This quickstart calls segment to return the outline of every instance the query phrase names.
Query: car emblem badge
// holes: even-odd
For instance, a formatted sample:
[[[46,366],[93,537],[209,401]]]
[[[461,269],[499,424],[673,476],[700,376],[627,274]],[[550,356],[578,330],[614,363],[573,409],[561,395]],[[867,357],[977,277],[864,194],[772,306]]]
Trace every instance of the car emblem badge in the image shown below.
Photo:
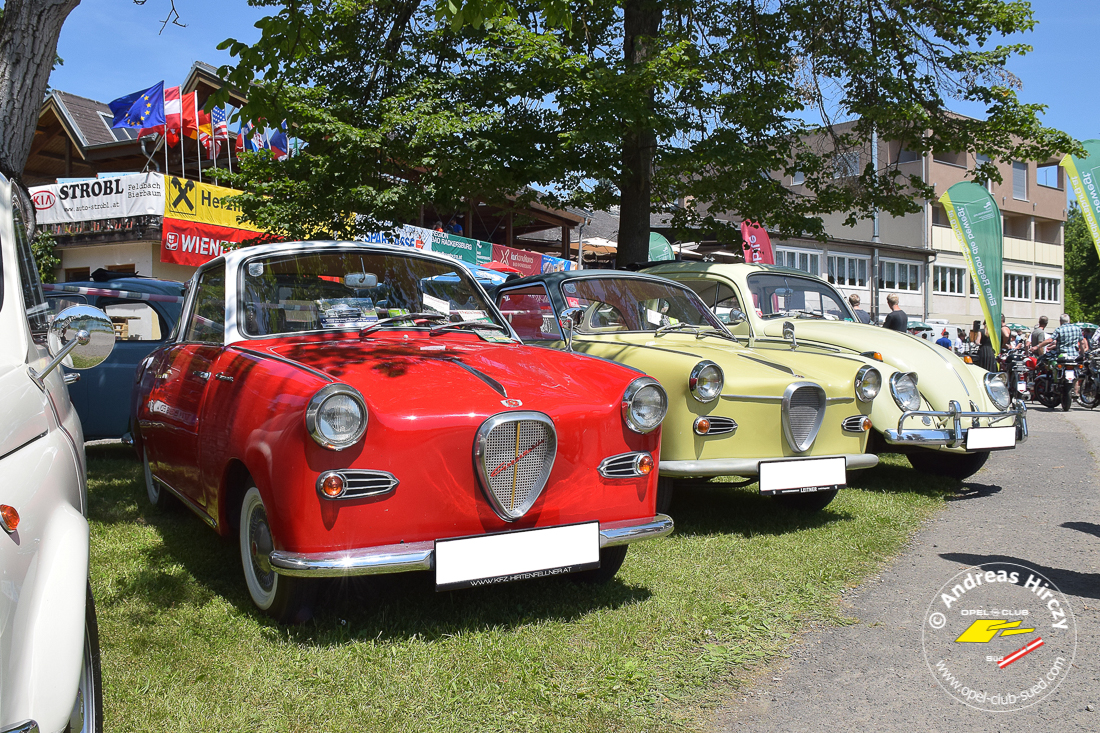
[[[517,408],[522,406],[522,401],[518,399],[510,398],[508,399],[501,400],[501,404],[505,407],[512,408]]]

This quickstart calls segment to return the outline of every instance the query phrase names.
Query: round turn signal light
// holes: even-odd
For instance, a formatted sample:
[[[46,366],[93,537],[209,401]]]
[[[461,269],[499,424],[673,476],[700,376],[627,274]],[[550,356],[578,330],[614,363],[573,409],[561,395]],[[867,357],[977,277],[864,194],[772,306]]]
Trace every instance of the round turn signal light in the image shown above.
[[[864,432],[870,431],[872,427],[872,423],[870,417],[864,417],[862,424],[862,428]]]
[[[651,455],[645,454],[638,458],[636,465],[636,469],[640,475],[647,475],[652,472],[654,465],[654,461]]]
[[[334,473],[329,475],[323,480],[321,488],[324,494],[332,499],[338,497],[344,492],[345,484],[343,477]]]
[[[694,429],[697,434],[702,435],[706,435],[709,431],[711,425],[708,418],[700,417],[694,422]]]
[[[0,504],[0,523],[6,531],[10,533],[16,531],[20,520],[19,512],[12,506],[4,504]]]

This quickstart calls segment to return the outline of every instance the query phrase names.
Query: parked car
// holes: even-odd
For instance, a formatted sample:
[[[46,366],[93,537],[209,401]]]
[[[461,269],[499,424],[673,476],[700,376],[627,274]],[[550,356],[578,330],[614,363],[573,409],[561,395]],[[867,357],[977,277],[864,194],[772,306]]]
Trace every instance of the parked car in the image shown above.
[[[649,275],[616,271],[584,270],[537,275],[510,282],[492,291],[498,306],[524,341],[556,349],[568,349],[635,367],[657,379],[669,394],[669,415],[663,427],[658,511],[664,511],[672,500],[675,479],[723,476],[759,477],[760,491],[799,509],[818,510],[826,506],[846,483],[846,470],[876,466],[877,456],[864,454],[871,406],[883,379],[877,368],[852,361],[757,351],[740,344],[692,291],[674,282]]]
[[[0,476],[0,657],[0,731],[102,731],[102,706],[98,635],[94,603],[89,582],[89,534],[84,447],[80,421],[72,407],[59,364],[63,362],[76,368],[94,367],[109,355],[115,342],[110,320],[101,312],[87,306],[72,307],[49,319],[23,212],[34,211],[12,183],[0,176]]]
[[[47,301],[54,313],[74,305],[87,304],[105,311],[115,327],[116,345],[111,355],[100,368],[86,375],[73,372],[68,373],[70,396],[80,418],[86,440],[119,439],[128,433],[130,397],[138,364],[153,350],[167,341],[179,319],[183,301],[184,285],[179,282],[136,277],[119,277],[105,271],[97,271],[98,280],[44,285]]]
[[[869,450],[876,452],[904,452],[915,469],[962,480],[976,473],[986,462],[992,450],[1012,449],[1027,437],[1026,405],[1010,398],[1006,374],[988,372],[926,339],[858,323],[845,298],[829,282],[795,269],[763,265],[680,262],[651,267],[647,272],[676,280],[694,289],[718,315],[737,313],[732,332],[748,340],[758,350],[786,351],[795,344],[784,332],[796,334],[798,351],[826,352],[850,358],[870,358],[897,371],[886,379],[891,399],[876,399],[872,412],[873,434]]]
[[[658,450],[667,397],[655,380],[619,365],[524,346],[462,265],[446,256],[398,247],[347,242],[298,242],[242,249],[216,258],[199,269],[190,283],[179,333],[141,363],[132,404],[136,448],[142,458],[149,499],[156,504],[174,495],[221,535],[237,535],[245,580],[254,605],[281,621],[301,621],[311,613],[318,578],[433,569],[440,590],[570,572],[592,580],[609,580],[625,559],[628,543],[669,533],[673,521],[655,512]]]

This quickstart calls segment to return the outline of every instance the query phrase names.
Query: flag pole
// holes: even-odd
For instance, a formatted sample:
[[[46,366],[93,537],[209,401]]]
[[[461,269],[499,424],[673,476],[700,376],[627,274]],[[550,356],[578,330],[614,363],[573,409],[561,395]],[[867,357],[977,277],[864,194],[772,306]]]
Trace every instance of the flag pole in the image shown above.
[[[228,125],[230,120],[227,114],[226,121],[226,133],[227,155],[227,162],[230,175],[233,173],[232,168],[233,147],[230,143]]]
[[[200,132],[201,122],[199,115],[197,101],[197,90],[192,96],[195,125],[196,138],[196,149],[198,172],[198,179],[201,184],[202,181],[201,148]]]
[[[168,138],[168,125],[166,101],[164,88],[162,83],[162,109],[164,112],[164,125],[162,133],[163,139],[165,159],[165,166],[164,171],[165,175],[169,175]]]

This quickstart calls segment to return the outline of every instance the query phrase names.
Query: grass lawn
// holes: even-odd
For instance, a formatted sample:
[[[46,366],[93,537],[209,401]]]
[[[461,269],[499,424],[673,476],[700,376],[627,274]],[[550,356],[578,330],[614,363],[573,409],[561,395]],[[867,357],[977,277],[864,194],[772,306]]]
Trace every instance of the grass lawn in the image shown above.
[[[876,469],[848,474],[854,484],[818,515],[799,515],[756,495],[756,484],[738,489],[715,484],[679,490],[672,511],[677,527],[672,537],[633,545],[618,576],[606,586],[586,587],[558,578],[436,594],[429,572],[334,583],[321,600],[316,619],[300,627],[280,627],[252,609],[234,548],[184,509],[162,513],[147,504],[139,465],[122,445],[88,447],[93,586],[99,616],[107,730],[240,731],[639,731],[693,728],[704,706],[759,662],[778,653],[805,623],[845,623],[836,603],[841,587],[853,584],[899,550],[910,534],[958,488],[957,482],[918,475],[901,456],[890,456]]]

